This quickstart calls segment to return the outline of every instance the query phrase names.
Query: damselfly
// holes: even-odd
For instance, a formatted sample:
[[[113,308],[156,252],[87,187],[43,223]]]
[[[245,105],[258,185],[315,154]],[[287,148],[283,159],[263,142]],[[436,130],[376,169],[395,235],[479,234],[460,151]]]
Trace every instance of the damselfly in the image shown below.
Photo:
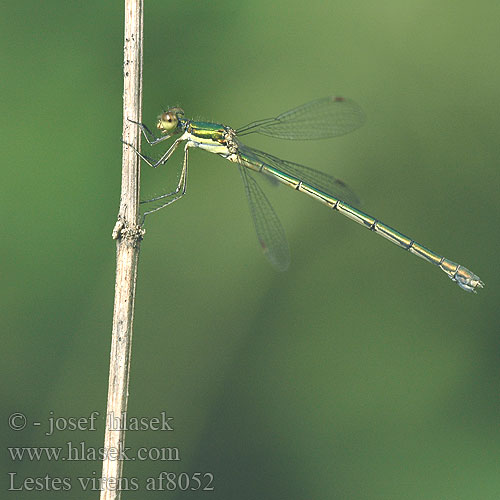
[[[189,148],[196,147],[218,155],[237,164],[242,178],[258,238],[265,255],[276,269],[282,271],[288,268],[290,261],[290,252],[283,227],[264,193],[249,171],[260,173],[310,196],[408,251],[439,267],[443,271],[464,290],[473,292],[484,285],[480,278],[467,269],[426,248],[410,238],[354,207],[358,202],[357,198],[345,183],[327,174],[293,162],[284,160],[241,143],[239,137],[249,134],[257,133],[277,138],[296,140],[329,138],[346,134],[361,126],[364,121],[364,114],[358,105],[351,100],[340,97],[328,97],[310,102],[272,118],[256,121],[238,129],[215,123],[190,120],[184,117],[184,111],[177,107],[169,108],[158,117],[157,126],[162,135],[158,138],[143,124],[135,122],[140,128],[148,144],[155,145],[175,135],[180,135],[157,161],[136,151],[138,155],[153,168],[166,163],[180,144],[185,141],[183,163],[178,184],[175,190],[142,202],[145,206],[144,217],[169,205],[181,198],[186,192]]]

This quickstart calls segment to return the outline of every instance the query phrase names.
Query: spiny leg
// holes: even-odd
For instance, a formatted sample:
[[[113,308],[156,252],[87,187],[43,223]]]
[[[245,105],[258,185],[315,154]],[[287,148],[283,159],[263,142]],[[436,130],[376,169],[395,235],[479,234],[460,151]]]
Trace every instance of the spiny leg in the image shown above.
[[[122,142],[132,148],[140,158],[144,160],[147,164],[154,168],[158,167],[158,166],[166,163],[178,146],[183,139],[181,137],[174,141],[174,142],[167,151],[163,154],[161,158],[155,162],[155,160],[149,157],[144,155],[140,152],[132,145],[127,143],[122,140]]]
[[[139,126],[145,138],[149,145],[154,145],[167,139],[171,137],[171,135],[170,134],[157,138],[154,135],[151,131],[145,124],[128,119],[126,119],[130,122]],[[150,139],[151,136],[153,140]]]
[[[170,197],[175,195],[181,191],[182,186],[185,182],[184,169],[184,165],[181,170],[181,174],[179,178],[178,184],[175,190],[169,193],[166,193],[147,200],[143,200],[139,202],[142,204],[144,204],[156,201],[161,199]]]
[[[188,144],[186,144],[182,170],[178,185],[175,191],[158,196],[153,198],[149,200],[141,201],[141,204],[147,203],[167,198],[173,198],[167,200],[159,206],[147,211],[143,214],[141,224],[144,222],[146,215],[157,211],[173,203],[181,198],[186,192],[187,181],[188,161]]]

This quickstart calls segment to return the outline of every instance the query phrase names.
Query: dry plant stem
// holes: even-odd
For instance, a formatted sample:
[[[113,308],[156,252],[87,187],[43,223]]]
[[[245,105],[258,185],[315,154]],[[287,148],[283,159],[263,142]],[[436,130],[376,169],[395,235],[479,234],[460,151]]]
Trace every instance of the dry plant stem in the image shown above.
[[[100,500],[119,500],[121,496],[121,482],[123,462],[115,455],[125,447],[125,431],[121,429],[114,430],[109,427],[111,420],[120,422],[127,409],[133,319],[138,261],[140,243],[144,231],[137,225],[138,215],[140,178],[139,159],[132,149],[124,145],[123,150],[121,196],[118,220],[113,231],[113,238],[117,240],[117,262],[113,321],[105,436],[104,448],[109,451],[104,455]],[[123,140],[139,149],[140,139],[137,127],[132,127],[127,118],[136,121],[141,120],[142,77],[143,9],[143,0],[125,0],[123,127]]]

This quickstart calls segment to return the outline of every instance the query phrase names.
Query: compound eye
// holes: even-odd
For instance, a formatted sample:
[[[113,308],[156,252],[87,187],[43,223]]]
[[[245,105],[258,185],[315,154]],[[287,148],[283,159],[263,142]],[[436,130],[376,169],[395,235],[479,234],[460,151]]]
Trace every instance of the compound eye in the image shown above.
[[[157,128],[163,132],[163,133],[167,133],[171,132],[176,129],[178,124],[178,120],[177,116],[174,112],[170,111],[166,111],[161,114],[158,119]]]

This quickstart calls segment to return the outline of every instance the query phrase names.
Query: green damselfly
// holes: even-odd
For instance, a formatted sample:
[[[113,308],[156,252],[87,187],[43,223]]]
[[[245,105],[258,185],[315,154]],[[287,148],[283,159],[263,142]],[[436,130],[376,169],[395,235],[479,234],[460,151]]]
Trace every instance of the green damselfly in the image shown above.
[[[186,191],[189,148],[196,147],[216,154],[238,165],[242,178],[258,238],[265,255],[276,269],[282,271],[288,268],[290,261],[290,252],[283,227],[264,193],[251,175],[250,171],[258,172],[308,195],[408,251],[436,265],[464,290],[473,292],[484,286],[480,278],[467,269],[424,247],[410,238],[354,207],[358,202],[357,198],[345,183],[327,174],[293,162],[284,160],[242,144],[238,138],[248,134],[257,133],[277,138],[296,140],[317,139],[335,137],[351,132],[361,126],[364,121],[364,114],[358,105],[351,100],[340,97],[329,97],[313,101],[271,118],[257,121],[236,129],[216,123],[189,120],[184,117],[184,111],[177,107],[169,108],[158,117],[157,126],[162,135],[158,138],[144,124],[135,122],[140,128],[148,144],[155,145],[175,135],[180,135],[157,161],[136,151],[138,155],[153,168],[166,163],[180,144],[185,141],[183,163],[178,184],[175,190],[142,202],[146,208],[142,218],[169,205],[182,197]]]

